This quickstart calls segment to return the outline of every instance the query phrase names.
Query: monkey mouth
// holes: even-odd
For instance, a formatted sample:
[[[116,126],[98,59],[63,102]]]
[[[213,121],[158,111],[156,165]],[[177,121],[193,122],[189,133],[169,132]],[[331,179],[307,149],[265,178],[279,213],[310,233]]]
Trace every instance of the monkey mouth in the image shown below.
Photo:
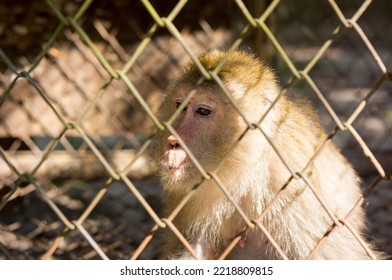
[[[164,169],[170,172],[171,171],[181,171],[185,172],[189,168],[188,164],[184,161],[179,163],[173,164],[166,161],[164,161],[163,164]]]
[[[181,149],[172,149],[165,152],[163,158],[163,165],[164,169],[168,172],[177,172],[177,173],[181,172],[185,172],[188,167],[187,162],[187,157],[185,152]]]
[[[166,162],[163,163],[163,168],[161,171],[161,178],[164,181],[173,183],[177,183],[186,178],[189,173],[189,169],[188,171],[189,166],[184,162],[178,165],[173,165],[169,164]]]
[[[170,171],[174,171],[182,169],[186,169],[186,167],[182,166],[183,164],[179,166],[176,166],[170,165],[165,168],[168,169]]]

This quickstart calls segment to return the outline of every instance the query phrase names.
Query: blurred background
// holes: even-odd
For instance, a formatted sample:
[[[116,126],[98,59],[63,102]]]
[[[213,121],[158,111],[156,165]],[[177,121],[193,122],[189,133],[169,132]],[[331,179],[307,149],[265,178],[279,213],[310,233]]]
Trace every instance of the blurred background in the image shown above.
[[[126,1],[2,0],[0,7],[0,259],[95,259],[99,258],[122,259],[134,258],[157,259],[160,246],[160,231],[154,228],[160,213],[162,195],[154,170],[146,152],[154,129],[153,115],[160,103],[169,81],[190,58],[183,45],[187,45],[195,55],[210,49],[228,49],[237,44],[239,49],[254,53],[275,69],[281,85],[290,94],[301,94],[313,102],[327,131],[359,173],[363,181],[362,186],[367,196],[363,205],[368,215],[369,227],[367,238],[387,253],[392,254],[392,186],[391,182],[392,150],[392,85],[391,81],[392,43],[392,1],[311,1],[272,1],[268,0],[216,1]],[[337,125],[330,111],[341,123],[351,119],[362,143],[348,131],[333,132]],[[174,28],[160,27],[156,20],[164,16],[173,22]],[[246,15],[256,19],[262,15],[262,25],[253,27]],[[310,81],[302,78],[299,71],[304,71],[309,75]],[[118,76],[120,69],[124,76]]]

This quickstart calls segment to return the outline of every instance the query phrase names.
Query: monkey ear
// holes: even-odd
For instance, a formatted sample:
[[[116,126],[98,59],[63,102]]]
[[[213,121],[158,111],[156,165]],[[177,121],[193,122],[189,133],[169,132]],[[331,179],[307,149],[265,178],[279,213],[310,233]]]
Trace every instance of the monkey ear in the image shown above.
[[[277,98],[279,94],[279,93],[276,89],[276,87],[270,87],[262,86],[261,89],[261,94],[263,94],[263,96],[267,101],[268,103],[272,104]]]
[[[226,85],[228,89],[232,95],[235,100],[239,100],[243,98],[248,90],[250,90],[243,84],[239,82],[235,81],[232,81]]]
[[[265,103],[271,104],[273,103],[279,94],[280,93],[276,90],[276,86],[261,85],[256,88],[257,89],[247,87],[247,86],[240,82],[236,81],[232,81],[226,85],[235,100],[239,100],[243,98],[247,95],[256,94],[261,95],[259,96],[267,102]]]

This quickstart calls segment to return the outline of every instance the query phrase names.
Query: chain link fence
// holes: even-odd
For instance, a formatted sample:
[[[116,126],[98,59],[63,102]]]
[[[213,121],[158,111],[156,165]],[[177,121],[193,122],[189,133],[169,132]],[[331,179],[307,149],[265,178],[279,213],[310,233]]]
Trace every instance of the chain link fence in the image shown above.
[[[302,1],[294,4],[290,1],[135,1],[45,1],[4,2],[0,4],[0,89],[0,259],[153,259],[159,256],[162,228],[169,226],[188,249],[189,244],[171,222],[175,215],[164,217],[160,211],[162,193],[147,155],[151,140],[153,128],[165,129],[154,115],[170,78],[189,60],[197,61],[197,53],[213,48],[233,50],[239,48],[254,52],[270,62],[276,68],[285,94],[301,93],[314,101],[329,135],[341,148],[363,179],[363,196],[351,210],[365,206],[370,223],[369,238],[385,252],[392,254],[391,124],[392,120],[391,48],[392,4],[381,1]],[[240,234],[221,255],[223,259],[240,241]],[[332,229],[342,223],[350,229],[345,217],[334,218]],[[243,217],[249,225],[255,224],[268,236],[261,224]],[[306,181],[306,176],[296,169],[294,175]],[[361,237],[353,230],[360,246],[366,247]],[[327,231],[309,257],[328,236]],[[212,178],[205,172],[205,179]],[[181,202],[175,212],[181,210]]]

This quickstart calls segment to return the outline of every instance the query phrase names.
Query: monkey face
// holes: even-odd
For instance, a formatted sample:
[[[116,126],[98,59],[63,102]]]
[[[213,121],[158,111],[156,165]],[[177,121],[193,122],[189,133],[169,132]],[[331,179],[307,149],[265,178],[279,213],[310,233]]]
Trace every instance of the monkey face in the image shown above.
[[[208,172],[213,170],[221,161],[225,155],[226,149],[230,144],[229,139],[235,139],[236,127],[238,127],[235,113],[229,112],[233,110],[232,106],[227,102],[222,94],[210,88],[199,88],[194,96],[185,105],[183,103],[191,88],[188,86],[182,86],[167,96],[162,107],[167,111],[163,119],[169,119],[174,112],[181,106],[182,110],[176,119],[173,123],[173,127],[177,135],[173,135],[163,132],[158,137],[160,143],[158,149],[160,156],[160,168],[161,178],[164,183],[174,184],[194,182],[201,179],[201,175],[196,166],[197,162]],[[187,147],[197,161],[196,165],[182,145]]]
[[[156,147],[154,155],[159,167],[163,188],[176,189],[169,185],[179,185],[188,190],[201,181],[202,177],[200,171],[216,172],[222,177],[231,178],[235,172],[240,173],[237,167],[242,165],[244,161],[259,161],[263,145],[248,144],[252,142],[265,141],[260,133],[255,130],[242,135],[251,123],[257,123],[261,118],[276,95],[276,91],[270,89],[276,85],[273,76],[266,67],[252,58],[242,53],[233,53],[224,64],[219,73],[219,79],[206,80],[199,86],[201,75],[197,67],[192,63],[184,68],[180,76],[172,81],[169,87],[168,94],[161,105],[158,116],[162,123],[172,119],[173,114],[177,113],[175,120],[169,123],[176,132],[171,133],[167,130],[159,131],[156,138]],[[223,52],[211,52],[199,58],[201,62],[206,69],[210,70],[215,69],[225,56]],[[235,143],[237,152],[230,151]],[[243,153],[252,156],[242,157]]]

